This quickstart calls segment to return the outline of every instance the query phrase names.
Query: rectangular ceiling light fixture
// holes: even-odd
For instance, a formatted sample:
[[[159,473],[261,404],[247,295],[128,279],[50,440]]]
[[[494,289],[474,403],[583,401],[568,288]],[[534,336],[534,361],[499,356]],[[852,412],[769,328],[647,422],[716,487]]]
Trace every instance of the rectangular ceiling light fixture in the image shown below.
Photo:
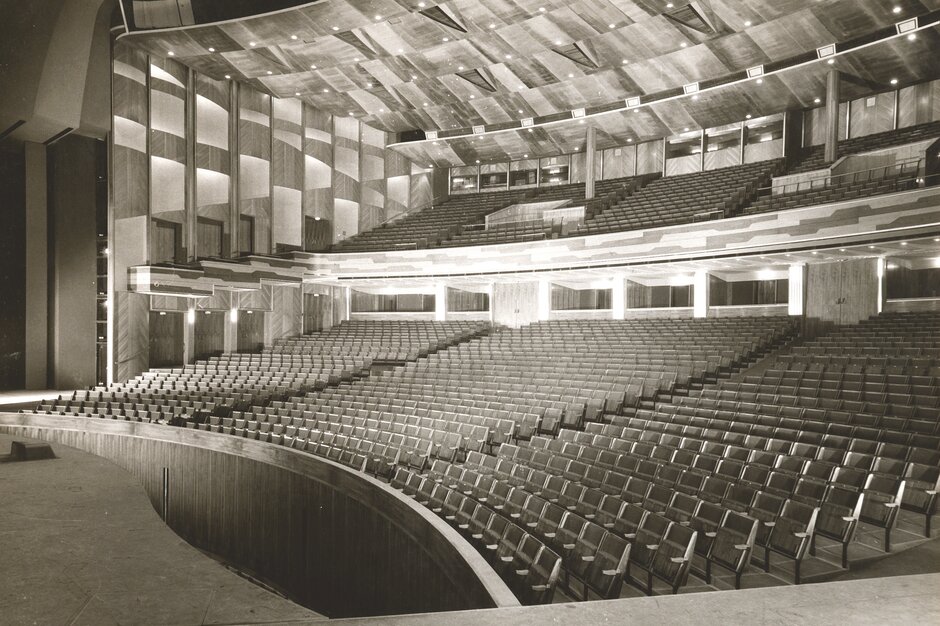
[[[522,118],[521,123],[522,127],[532,127],[534,124],[534,119],[532,118]]]
[[[828,57],[835,55],[836,51],[836,44],[833,43],[817,48],[817,54],[820,59]]]
[[[748,78],[754,78],[759,77],[764,75],[764,68],[763,64],[758,66],[752,67],[747,69],[747,74]]]
[[[575,118],[581,118],[585,117],[586,112],[584,108],[578,108],[580,109],[576,109],[572,110],[572,117]]]
[[[640,106],[641,102],[641,97],[630,97],[625,100],[626,106],[630,108],[635,108]]]
[[[683,86],[684,92],[686,95],[696,93],[699,91],[699,82],[695,82]]]
[[[481,125],[477,125],[473,126],[473,133],[479,135],[484,133],[485,131],[485,126]]]
[[[438,139],[438,131],[427,131],[426,134],[426,138],[430,140],[434,140]]]
[[[917,30],[918,26],[918,18],[915,17],[911,19],[900,22],[896,24],[896,29],[898,34],[905,34]]]

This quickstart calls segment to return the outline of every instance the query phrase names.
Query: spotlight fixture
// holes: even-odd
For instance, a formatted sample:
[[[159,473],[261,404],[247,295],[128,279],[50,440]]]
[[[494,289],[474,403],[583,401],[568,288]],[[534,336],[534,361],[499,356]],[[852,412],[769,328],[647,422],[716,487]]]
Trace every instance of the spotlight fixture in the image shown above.
[[[818,104],[821,103],[821,98],[817,97],[814,99],[814,103]]]
[[[175,52],[171,51],[168,51],[168,56],[173,57],[171,56],[175,56]]]
[[[231,79],[231,75],[227,74],[225,75],[225,79]]]
[[[298,40],[298,36],[296,35],[291,35],[290,39],[295,41]]]
[[[213,53],[217,50],[213,47],[209,47],[208,50],[211,53]]]
[[[254,47],[258,44],[256,42],[252,41],[248,43],[250,47]]]
[[[898,83],[898,79],[897,78],[893,78],[890,80],[890,84],[895,85]]]

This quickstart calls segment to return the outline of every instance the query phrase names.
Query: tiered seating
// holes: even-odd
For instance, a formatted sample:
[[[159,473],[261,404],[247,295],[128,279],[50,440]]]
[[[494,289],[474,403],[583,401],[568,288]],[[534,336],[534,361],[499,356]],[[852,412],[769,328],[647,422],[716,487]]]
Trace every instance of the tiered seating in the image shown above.
[[[437,247],[454,247],[484,245],[553,239],[558,238],[561,233],[560,225],[546,224],[539,221],[499,225],[488,228],[482,228],[466,229],[462,232],[440,243]]]
[[[756,196],[758,189],[768,184],[772,175],[779,172],[783,161],[779,159],[697,173],[665,177],[656,180],[585,222],[576,234],[581,235],[642,229],[731,216]]]
[[[459,231],[463,225],[479,222],[486,215],[521,200],[533,192],[527,190],[454,195],[443,203],[414,213],[379,227],[349,238],[333,246],[333,252],[354,252],[419,248],[425,248],[436,244]]]
[[[430,416],[465,422],[480,417],[496,418],[513,425],[508,432],[494,431],[494,443],[503,443],[509,435],[526,440],[538,432],[556,433],[561,425],[577,426],[597,418],[603,410],[615,411],[624,406],[635,406],[640,397],[648,397],[711,375],[763,350],[786,335],[792,327],[786,318],[665,321],[657,320],[546,322],[515,330],[500,332],[443,350],[391,372],[327,390],[308,400],[308,410],[316,411],[358,401],[370,404],[369,417],[388,410],[415,416],[420,408]]]
[[[838,156],[844,156],[880,150],[887,148],[909,144],[936,137],[940,137],[940,121],[927,123],[884,132],[867,135],[842,141],[838,145]],[[825,159],[825,145],[818,145],[805,148],[796,164],[788,169],[788,174],[802,173],[824,168],[828,165]]]
[[[908,190],[916,188],[919,167],[917,162],[913,161],[886,168],[837,176],[826,180],[825,185],[779,194],[771,194],[769,188],[752,204],[744,209],[744,214],[751,214],[838,202]]]

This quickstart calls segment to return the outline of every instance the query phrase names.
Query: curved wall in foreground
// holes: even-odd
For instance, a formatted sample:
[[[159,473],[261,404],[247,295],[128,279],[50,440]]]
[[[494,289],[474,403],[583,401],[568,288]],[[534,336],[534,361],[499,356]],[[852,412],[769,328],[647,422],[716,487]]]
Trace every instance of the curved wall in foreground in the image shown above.
[[[157,511],[162,511],[162,468],[170,467],[168,525],[190,544],[216,555],[277,588],[293,600],[329,617],[368,616],[518,606],[517,600],[488,564],[459,534],[425,508],[381,482],[330,461],[276,445],[219,434],[147,424],[88,418],[32,415],[0,413],[0,432],[65,444],[111,460],[138,477]]]

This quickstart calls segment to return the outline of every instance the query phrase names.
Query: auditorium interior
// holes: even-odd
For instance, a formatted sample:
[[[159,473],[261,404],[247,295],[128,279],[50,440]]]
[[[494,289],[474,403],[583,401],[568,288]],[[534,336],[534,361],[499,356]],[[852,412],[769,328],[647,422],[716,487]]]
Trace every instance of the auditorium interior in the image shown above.
[[[940,530],[935,520],[940,480],[940,0],[38,0],[4,3],[0,41],[0,624],[310,624],[337,619],[359,624],[732,623],[940,623]]]

